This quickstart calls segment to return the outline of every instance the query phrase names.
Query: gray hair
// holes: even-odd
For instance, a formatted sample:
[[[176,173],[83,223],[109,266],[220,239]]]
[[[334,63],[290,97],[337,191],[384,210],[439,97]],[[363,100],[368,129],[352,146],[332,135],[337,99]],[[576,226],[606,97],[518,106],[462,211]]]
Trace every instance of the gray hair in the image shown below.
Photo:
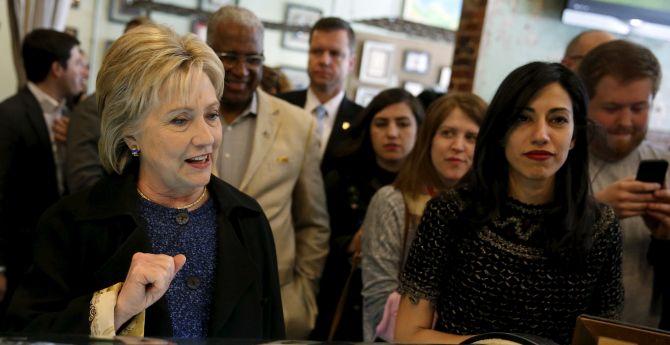
[[[260,36],[262,42],[264,30],[264,27],[261,21],[254,13],[247,9],[239,6],[228,5],[222,7],[218,10],[209,18],[207,26],[207,43],[211,45],[215,39],[218,26],[223,22],[226,23],[232,23],[249,27],[254,28]]]

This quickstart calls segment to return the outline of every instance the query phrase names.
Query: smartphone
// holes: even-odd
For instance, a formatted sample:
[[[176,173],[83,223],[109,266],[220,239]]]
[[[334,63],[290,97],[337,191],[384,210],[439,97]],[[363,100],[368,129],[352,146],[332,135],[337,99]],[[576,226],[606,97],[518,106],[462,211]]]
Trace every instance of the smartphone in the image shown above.
[[[661,186],[665,186],[665,179],[668,167],[668,161],[664,160],[642,160],[639,165],[636,177],[636,180],[646,182],[651,182],[660,184]]]

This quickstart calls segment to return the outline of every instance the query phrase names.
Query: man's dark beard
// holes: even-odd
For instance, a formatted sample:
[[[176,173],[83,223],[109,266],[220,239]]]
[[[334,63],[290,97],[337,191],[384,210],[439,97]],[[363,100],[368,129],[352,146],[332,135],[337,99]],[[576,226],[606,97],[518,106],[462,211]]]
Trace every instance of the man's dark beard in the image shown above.
[[[645,138],[646,136],[646,129],[643,131],[637,131],[633,130],[631,134],[632,138],[628,146],[615,148],[609,146],[607,139],[608,135],[607,129],[597,124],[591,127],[589,142],[590,140],[589,148],[590,152],[600,159],[611,162],[619,161],[627,156],[636,149]]]

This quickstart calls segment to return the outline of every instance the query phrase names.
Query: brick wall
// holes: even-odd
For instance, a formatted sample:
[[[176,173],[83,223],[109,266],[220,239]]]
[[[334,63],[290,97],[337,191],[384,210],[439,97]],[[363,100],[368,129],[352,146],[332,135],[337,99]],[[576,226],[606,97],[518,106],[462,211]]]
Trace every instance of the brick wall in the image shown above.
[[[487,0],[463,0],[461,19],[455,40],[455,47],[451,79],[449,90],[461,91],[468,92],[472,91],[475,70],[486,10]]]

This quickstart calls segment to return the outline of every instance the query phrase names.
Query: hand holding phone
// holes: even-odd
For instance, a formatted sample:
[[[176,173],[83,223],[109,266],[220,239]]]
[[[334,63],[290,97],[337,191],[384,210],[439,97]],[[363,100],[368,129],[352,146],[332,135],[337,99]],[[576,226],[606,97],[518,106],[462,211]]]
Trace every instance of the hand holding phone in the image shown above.
[[[670,190],[665,189],[661,189],[653,192],[654,201],[648,204],[645,213],[642,217],[646,225],[650,230],[653,237],[665,240],[670,240]],[[639,166],[636,179],[640,181],[657,183],[661,185],[661,188],[665,188],[665,177],[667,173],[668,165],[668,161],[664,160],[642,160]]]
[[[644,182],[648,182],[657,183],[664,187],[665,183],[665,179],[668,167],[668,161],[664,160],[642,160],[639,165],[636,177],[636,180]]]

